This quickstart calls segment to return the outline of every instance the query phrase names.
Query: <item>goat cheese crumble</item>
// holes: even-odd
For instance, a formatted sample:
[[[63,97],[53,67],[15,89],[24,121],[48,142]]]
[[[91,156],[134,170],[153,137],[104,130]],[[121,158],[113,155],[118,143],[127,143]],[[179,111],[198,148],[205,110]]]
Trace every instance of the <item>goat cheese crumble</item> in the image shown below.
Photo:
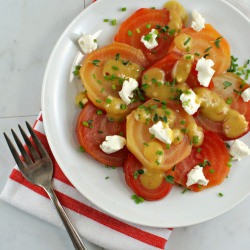
[[[192,13],[192,17],[193,19],[191,25],[191,26],[194,30],[198,32],[202,30],[204,27],[205,29],[205,19],[203,17],[198,11],[194,10]]]
[[[250,88],[248,88],[244,90],[241,94],[241,96],[244,102],[248,102],[250,99]]]
[[[133,98],[133,92],[138,86],[138,82],[133,78],[127,77],[123,83],[121,91],[118,92],[118,93],[121,98],[127,105],[131,103],[132,102],[131,98]]]
[[[233,160],[238,160],[238,161],[247,156],[250,155],[250,149],[246,144],[241,141],[237,139],[235,140],[234,140],[230,148],[229,152],[230,154],[233,158]]]
[[[100,145],[101,150],[106,153],[109,154],[116,152],[122,149],[126,144],[126,139],[123,137],[118,135],[114,135],[112,136],[106,136],[104,141]]]
[[[159,121],[151,127],[150,126],[149,131],[153,136],[154,134],[155,138],[167,144],[171,144],[174,139],[174,134],[173,130],[169,127],[167,123],[163,123],[162,121]]]
[[[215,72],[215,71],[212,67],[214,64],[213,60],[209,59],[205,59],[204,56],[197,61],[196,69],[198,72],[198,80],[201,85],[205,87],[208,87],[211,80]]]
[[[191,89],[189,89],[181,94],[180,99],[181,100],[183,109],[190,115],[192,115],[197,112],[197,111],[199,108],[201,103],[194,91]]]
[[[78,43],[81,49],[84,53],[90,53],[95,50],[97,49],[98,45],[96,41],[97,37],[99,36],[102,31],[101,29],[93,34],[82,34],[80,38],[78,39]]]
[[[141,37],[141,41],[145,46],[148,49],[152,49],[158,46],[158,42],[156,38],[157,38],[158,34],[158,31],[156,29],[152,29],[147,35]]]
[[[209,181],[209,180],[206,179],[203,172],[203,167],[201,167],[198,165],[196,165],[188,174],[187,176],[188,178],[186,183],[187,187],[193,185],[193,184],[197,184],[205,186],[207,186],[207,185]]]

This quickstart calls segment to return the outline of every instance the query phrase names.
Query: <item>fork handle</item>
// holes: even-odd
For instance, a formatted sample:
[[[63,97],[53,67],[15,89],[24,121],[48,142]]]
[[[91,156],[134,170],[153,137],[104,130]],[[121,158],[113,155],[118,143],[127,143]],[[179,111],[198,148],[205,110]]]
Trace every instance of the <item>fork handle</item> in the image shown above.
[[[64,225],[69,235],[76,250],[87,250],[87,248],[82,241],[79,235],[72,224],[64,210],[57,197],[54,191],[51,186],[43,186],[43,187],[49,196],[53,203]]]

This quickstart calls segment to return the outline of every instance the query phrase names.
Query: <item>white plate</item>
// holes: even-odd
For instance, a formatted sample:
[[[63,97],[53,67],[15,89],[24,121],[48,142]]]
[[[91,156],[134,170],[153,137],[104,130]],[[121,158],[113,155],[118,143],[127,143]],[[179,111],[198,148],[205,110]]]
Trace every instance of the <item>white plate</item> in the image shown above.
[[[158,227],[177,227],[190,225],[206,221],[224,213],[236,205],[248,196],[250,192],[250,158],[234,164],[228,179],[220,186],[198,193],[187,192],[183,195],[181,188],[175,187],[169,196],[160,201],[154,202],[145,202],[138,205],[130,198],[132,191],[125,185],[122,169],[116,170],[105,168],[87,155],[79,152],[75,134],[76,118],[79,110],[74,103],[75,94],[81,90],[79,82],[72,78],[73,66],[79,62],[79,51],[74,41],[76,36],[82,33],[92,33],[100,29],[104,30],[98,41],[101,46],[110,43],[120,23],[134,11],[141,7],[162,7],[166,0],[136,0],[115,0],[99,0],[87,8],[78,16],[72,22],[66,29],[58,41],[50,57],[45,74],[42,95],[42,106],[45,129],[51,149],[64,173],[76,188],[89,200],[103,210],[112,215],[123,220],[143,225]],[[231,43],[232,54],[240,58],[244,61],[249,50],[250,30],[249,20],[236,9],[222,1],[214,0],[194,0],[190,1],[180,0],[189,13],[195,9],[202,13],[208,23],[212,24]],[[117,19],[117,25],[113,26],[102,21],[106,18]],[[126,7],[127,11],[121,12],[120,7]],[[219,192],[224,194],[223,198],[218,196]],[[249,142],[249,135],[243,139]],[[109,179],[104,178],[109,175]]]

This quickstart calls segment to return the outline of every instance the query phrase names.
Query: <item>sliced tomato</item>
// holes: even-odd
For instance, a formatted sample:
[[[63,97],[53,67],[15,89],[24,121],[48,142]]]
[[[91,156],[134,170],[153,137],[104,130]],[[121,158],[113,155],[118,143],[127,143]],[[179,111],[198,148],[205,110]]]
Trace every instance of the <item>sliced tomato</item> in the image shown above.
[[[141,51],[126,44],[120,43],[112,43],[97,50],[87,55],[82,64],[80,71],[80,76],[84,86],[86,88],[88,97],[94,105],[107,112],[109,116],[117,120],[125,117],[129,112],[140,104],[140,101],[135,101],[127,105],[125,103],[120,97],[118,92],[121,91],[123,78],[130,77],[139,81],[141,76],[142,70],[149,64]]]
[[[126,159],[128,152],[127,148],[125,147],[119,151],[109,154],[104,153],[100,148],[100,144],[104,141],[106,136],[111,135],[122,135],[126,138],[126,133],[125,122],[111,121],[108,118],[105,113],[101,111],[90,102],[88,102],[84,107],[78,117],[76,128],[76,133],[79,144],[83,147],[86,152],[90,154],[93,158],[102,163],[109,166],[114,166],[116,167],[123,166],[124,160]]]
[[[134,47],[139,49],[143,52],[147,59],[149,63],[153,63],[166,55],[168,51],[168,48],[172,41],[174,36],[169,34],[168,30],[165,30],[170,20],[169,15],[169,11],[166,9],[159,9],[141,8],[134,13],[126,20],[122,23],[119,29],[114,38],[114,41],[128,44]],[[158,29],[159,34],[157,39],[158,43],[157,47],[151,49],[147,49],[141,41],[141,37],[146,35],[153,29]]]
[[[224,131],[226,129],[223,125],[223,121],[219,122],[217,121],[213,121],[204,116],[199,112],[195,117],[198,124],[205,129],[216,133],[224,140],[230,140],[235,139],[241,137],[247,133],[250,129],[250,101],[244,102],[240,94],[244,90],[249,87],[240,77],[232,73],[227,72],[214,77],[212,78],[213,86],[213,92],[217,93],[222,99],[226,102],[228,107],[232,110],[236,110],[240,114],[245,117],[245,121],[248,125],[246,123],[246,128],[239,133],[235,136],[231,137],[226,135]],[[240,127],[238,122],[236,130],[239,131]],[[236,119],[234,123],[237,123]]]
[[[191,153],[188,157],[178,164],[173,168],[166,173],[174,177],[175,182],[185,187],[186,187],[187,175],[193,167],[200,164],[204,164],[203,171],[205,176],[209,181],[207,186],[203,186],[196,184],[194,184],[188,187],[191,190],[197,192],[207,188],[221,184],[228,175],[230,170],[228,164],[230,160],[230,156],[224,142],[217,134],[210,131],[205,131],[204,136],[204,143],[198,148],[193,148]]]
[[[224,72],[229,68],[231,60],[230,46],[226,40],[212,25],[206,24],[204,29],[198,32],[192,29],[191,27],[182,29],[180,33],[175,38],[172,44],[169,49],[169,52],[174,51],[184,54],[195,54],[197,59],[204,56],[208,59],[212,59],[214,63],[213,69],[216,71],[215,74],[220,74]]]
[[[144,173],[140,174],[139,170],[140,171],[144,171],[143,168],[142,164],[136,159],[134,155],[130,153],[127,158],[124,164],[124,166],[125,180],[128,186],[139,196],[145,199],[146,200],[150,200],[150,201],[162,199],[164,197],[170,192],[173,186],[173,184],[171,184],[165,180],[163,176],[162,176],[160,184],[157,187],[153,188],[149,188],[142,184],[141,179],[141,178]]]
[[[223,130],[223,124],[224,123],[220,122],[213,121],[207,118],[198,112],[195,116],[195,119],[198,125],[202,127],[204,129],[215,133],[221,138],[224,140],[232,140],[226,136]]]
[[[243,115],[244,115],[250,126],[250,101],[246,102],[245,103],[243,99],[241,96],[241,92],[242,92],[247,88],[249,88],[249,85],[244,82],[239,76],[233,73],[228,72],[217,76],[212,79],[214,86],[213,91],[214,91],[220,95],[224,100],[230,104],[231,108],[236,110]]]
[[[156,98],[162,100],[167,100],[175,97],[178,93],[173,91],[173,88],[175,88],[175,84],[173,84],[172,70],[174,66],[177,62],[182,56],[181,54],[175,53],[169,53],[164,57],[160,60],[151,65],[147,70],[143,72],[142,79],[142,88],[146,96],[150,98]],[[166,84],[167,81],[170,84]]]
[[[190,154],[192,146],[189,139],[188,135],[184,133],[182,139],[179,143],[173,144],[169,147],[164,143],[157,139],[149,133],[149,128],[154,125],[161,116],[170,123],[172,119],[172,127],[180,130],[184,129],[190,124],[195,122],[192,116],[187,114],[178,102],[170,101],[163,105],[160,101],[152,99],[143,104],[145,105],[139,107],[128,115],[126,128],[127,136],[127,146],[130,152],[134,154],[136,158],[140,161],[143,166],[150,169],[157,169],[166,171],[174,165],[184,159]],[[162,154],[158,157],[158,152]],[[186,121],[183,125],[182,121]],[[158,159],[161,159],[159,163]]]

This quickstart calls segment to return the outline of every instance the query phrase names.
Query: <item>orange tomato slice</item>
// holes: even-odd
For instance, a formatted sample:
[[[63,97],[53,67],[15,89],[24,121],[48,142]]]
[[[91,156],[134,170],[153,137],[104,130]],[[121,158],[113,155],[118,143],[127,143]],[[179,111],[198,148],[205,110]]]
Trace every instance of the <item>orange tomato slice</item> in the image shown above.
[[[170,20],[169,15],[169,11],[166,9],[157,9],[141,8],[134,13],[126,20],[122,23],[117,33],[115,34],[114,41],[128,44],[134,47],[139,49],[143,52],[147,59],[149,63],[153,63],[166,55],[169,47],[173,39],[174,35],[166,28]],[[158,35],[157,39],[158,43],[158,46],[152,49],[147,49],[141,41],[141,37],[147,35],[152,29],[158,29]]]
[[[170,170],[168,170],[166,174],[173,176],[176,183],[186,187],[187,175],[192,168],[199,164],[204,164],[203,171],[205,176],[209,181],[207,186],[202,186],[195,183],[187,188],[191,190],[197,192],[202,190],[208,188],[221,184],[228,175],[230,170],[230,166],[228,164],[230,160],[230,156],[224,142],[217,134],[210,131],[204,131],[204,142],[197,151],[197,148],[193,148],[191,154],[185,159]]]
[[[161,141],[156,139],[150,134],[149,129],[152,125],[156,123],[154,117],[155,112],[158,113],[158,118],[162,112],[163,117],[167,114],[165,120],[171,121],[173,117],[173,127],[184,128],[190,123],[194,121],[193,117],[188,115],[177,102],[167,102],[166,105],[157,100],[151,99],[130,113],[127,117],[126,131],[127,137],[127,146],[129,150],[140,162],[146,168],[162,170],[167,170],[185,158],[191,153],[192,146],[188,137],[185,133],[179,144],[171,144],[170,147]],[[160,151],[163,158],[157,163],[157,155]],[[183,126],[181,121],[186,121]],[[152,148],[148,146],[152,144]]]
[[[125,105],[124,101],[120,97],[118,93],[121,89],[122,85],[122,81],[124,77],[132,77],[139,81],[141,72],[148,64],[147,60],[141,51],[126,44],[120,43],[112,43],[97,50],[87,55],[82,64],[80,71],[80,76],[84,86],[87,91],[87,95],[94,105],[101,109],[106,111],[108,116],[115,119],[123,119],[129,112],[140,104],[140,102],[135,100],[131,104]]]
[[[182,29],[180,33],[176,36],[169,49],[169,52],[173,51],[184,54],[190,53],[196,55],[196,59],[200,58],[200,57],[204,56],[208,59],[212,59],[214,61],[214,65],[212,68],[216,71],[216,75],[220,74],[224,72],[229,68],[231,60],[230,46],[226,39],[210,24],[206,24],[204,29],[198,32],[192,29],[191,27]]]

